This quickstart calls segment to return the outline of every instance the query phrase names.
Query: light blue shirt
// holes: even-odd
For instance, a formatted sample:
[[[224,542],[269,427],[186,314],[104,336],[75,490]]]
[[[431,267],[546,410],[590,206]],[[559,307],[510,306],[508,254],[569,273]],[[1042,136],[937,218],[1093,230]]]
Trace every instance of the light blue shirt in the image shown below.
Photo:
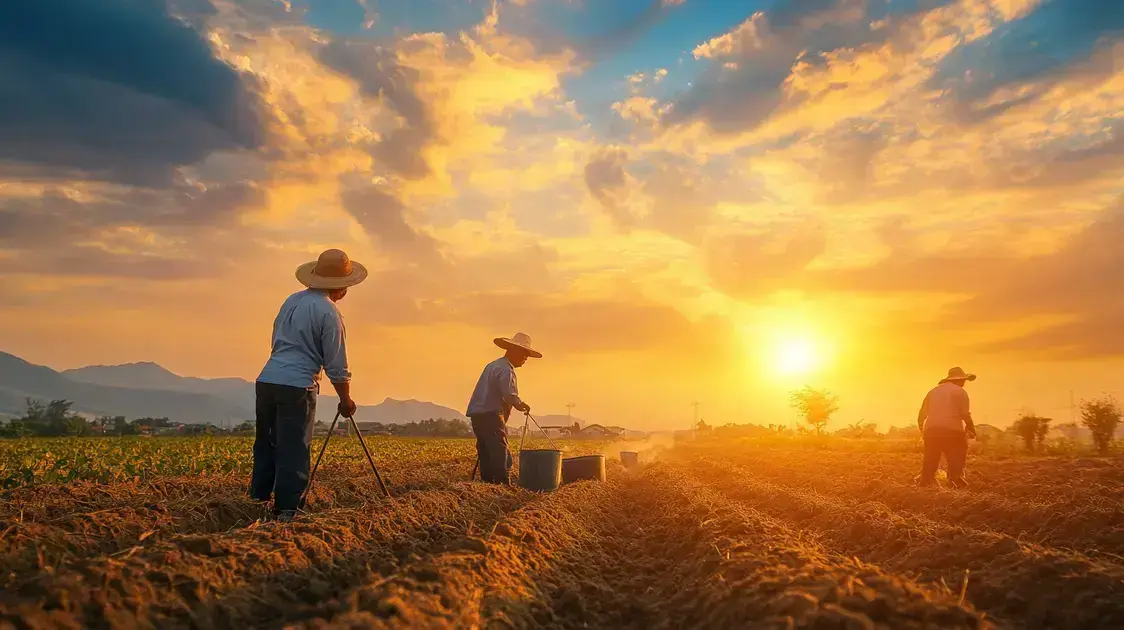
[[[466,412],[467,416],[490,414],[499,414],[504,420],[508,417],[511,408],[522,403],[519,397],[517,381],[514,367],[504,356],[486,365],[473,392]]]
[[[349,382],[351,375],[348,366],[343,318],[336,305],[323,290],[306,289],[290,295],[282,305],[273,325],[271,355],[257,379],[261,382],[307,388],[318,385],[322,369],[332,383]]]

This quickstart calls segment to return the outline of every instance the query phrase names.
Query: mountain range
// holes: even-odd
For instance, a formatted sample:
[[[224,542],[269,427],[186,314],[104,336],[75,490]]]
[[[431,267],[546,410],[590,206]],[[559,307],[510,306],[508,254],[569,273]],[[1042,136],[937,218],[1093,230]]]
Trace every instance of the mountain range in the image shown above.
[[[173,422],[189,424],[212,424],[229,427],[254,418],[254,383],[240,378],[205,379],[181,376],[151,362],[91,366],[61,371],[30,363],[14,355],[0,352],[0,417],[18,417],[25,412],[27,398],[42,400],[65,399],[73,402],[73,411],[89,416],[166,417]],[[360,406],[356,413],[356,421],[402,424],[433,418],[466,419],[462,412],[430,402],[387,398],[379,404]],[[335,413],[337,397],[323,394],[318,402],[317,419],[330,422]]]

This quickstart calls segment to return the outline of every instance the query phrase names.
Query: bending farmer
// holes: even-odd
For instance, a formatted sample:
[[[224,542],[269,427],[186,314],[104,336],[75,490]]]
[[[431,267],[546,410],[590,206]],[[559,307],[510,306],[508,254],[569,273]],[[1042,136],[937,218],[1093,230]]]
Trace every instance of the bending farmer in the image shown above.
[[[485,366],[471,397],[466,414],[470,419],[475,436],[481,480],[489,483],[508,484],[512,458],[508,448],[506,424],[512,408],[525,413],[530,413],[530,406],[519,398],[515,369],[522,366],[529,357],[542,358],[541,354],[532,348],[530,337],[522,332],[510,338],[496,338],[493,343],[506,350],[505,355]]]
[[[959,366],[948,370],[948,376],[926,395],[918,415],[918,427],[922,431],[924,443],[924,455],[919,486],[933,485],[936,472],[943,454],[947,465],[949,481],[957,488],[968,486],[963,477],[968,445],[966,439],[975,438],[975,427],[970,413],[968,392],[964,389],[965,381],[975,381],[977,375],[965,373]]]
[[[350,374],[347,358],[343,318],[335,303],[347,295],[348,287],[361,283],[368,271],[337,248],[323,251],[317,260],[297,267],[296,278],[308,288],[292,294],[283,303],[273,325],[271,354],[256,382],[256,435],[253,451],[254,462],[250,488],[251,497],[264,502],[274,497],[274,513],[281,520],[291,520],[302,505],[298,505],[308,482],[310,453],[321,369],[327,374],[339,397],[338,410],[342,416],[351,417],[357,408],[350,395]]]

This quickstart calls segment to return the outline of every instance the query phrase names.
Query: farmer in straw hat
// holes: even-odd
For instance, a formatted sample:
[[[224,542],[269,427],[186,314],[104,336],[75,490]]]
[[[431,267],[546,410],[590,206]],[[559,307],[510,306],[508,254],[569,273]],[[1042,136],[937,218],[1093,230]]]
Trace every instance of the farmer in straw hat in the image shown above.
[[[926,395],[918,415],[918,427],[922,431],[924,442],[923,466],[919,481],[919,486],[932,486],[935,481],[934,477],[943,454],[947,465],[949,481],[957,488],[968,486],[963,477],[968,445],[966,440],[975,438],[975,429],[969,408],[969,396],[964,387],[966,382],[976,380],[976,375],[967,373],[959,367],[949,369],[947,377],[943,379]]]
[[[367,278],[367,269],[338,249],[328,249],[316,261],[305,263],[296,269],[295,276],[307,289],[291,294],[283,303],[273,323],[271,354],[256,381],[256,435],[253,451],[254,463],[249,493],[255,500],[268,501],[273,494],[275,515],[281,520],[291,520],[301,506],[299,502],[309,480],[309,459],[321,371],[326,373],[339,397],[338,412],[350,418],[357,408],[350,395],[350,376],[346,349],[344,321],[335,303],[347,295],[348,289]]]
[[[512,408],[530,414],[530,406],[519,397],[515,369],[524,365],[529,357],[542,358],[542,354],[533,349],[530,337],[522,332],[510,338],[494,338],[494,343],[505,350],[505,355],[486,365],[473,392],[466,413],[470,420],[475,437],[481,479],[488,483],[508,484],[512,460],[507,441],[506,424]]]

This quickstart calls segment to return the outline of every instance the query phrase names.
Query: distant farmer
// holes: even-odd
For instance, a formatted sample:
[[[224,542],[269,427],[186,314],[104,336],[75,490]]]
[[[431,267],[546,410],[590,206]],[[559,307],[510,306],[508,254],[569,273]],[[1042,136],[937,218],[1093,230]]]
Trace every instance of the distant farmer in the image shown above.
[[[335,303],[347,295],[348,288],[366,279],[367,269],[337,248],[323,251],[317,261],[303,264],[295,272],[296,277],[307,289],[292,294],[283,303],[273,325],[271,354],[256,381],[256,435],[253,451],[254,463],[250,487],[251,497],[262,502],[274,497],[274,514],[280,520],[291,520],[296,514],[309,479],[310,450],[322,369],[326,373],[340,400],[338,410],[341,415],[351,418],[357,406],[350,396],[350,372],[347,358],[343,318]]]
[[[922,470],[919,482],[920,487],[934,485],[936,472],[943,454],[947,465],[949,482],[960,489],[968,485],[963,476],[968,446],[967,439],[976,437],[974,424],[969,410],[969,398],[964,382],[976,380],[976,374],[968,374],[960,367],[949,369],[947,377],[943,379],[926,395],[918,415],[918,426],[922,433],[924,442],[924,453]]]
[[[508,485],[512,458],[508,448],[506,424],[512,408],[525,413],[530,413],[530,406],[519,398],[515,369],[524,365],[529,357],[542,358],[542,354],[533,349],[530,337],[522,332],[510,338],[496,338],[493,343],[506,350],[505,355],[486,365],[472,394],[466,414],[470,419],[475,436],[479,467],[482,481]]]

